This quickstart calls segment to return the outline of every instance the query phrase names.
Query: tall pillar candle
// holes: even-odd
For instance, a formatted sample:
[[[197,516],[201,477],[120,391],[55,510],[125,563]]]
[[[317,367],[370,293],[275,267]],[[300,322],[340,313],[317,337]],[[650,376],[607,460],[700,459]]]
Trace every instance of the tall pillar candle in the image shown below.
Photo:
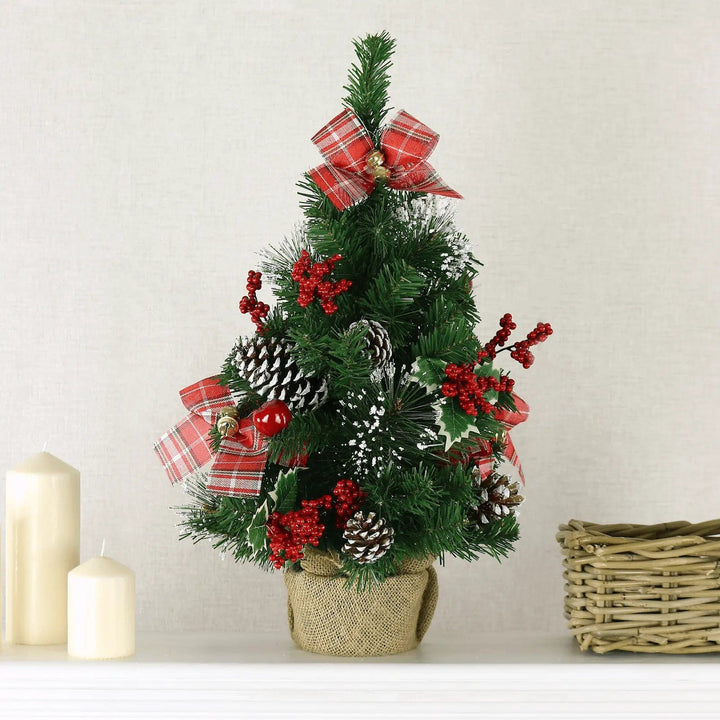
[[[10,643],[38,645],[66,643],[67,638],[67,573],[79,564],[80,526],[80,475],[78,471],[49,453],[41,451],[7,472],[6,483],[6,641]]]
[[[111,558],[101,556],[92,558],[71,571],[68,576],[68,655],[78,658],[98,660],[127,657],[135,653],[135,577],[133,571]]]

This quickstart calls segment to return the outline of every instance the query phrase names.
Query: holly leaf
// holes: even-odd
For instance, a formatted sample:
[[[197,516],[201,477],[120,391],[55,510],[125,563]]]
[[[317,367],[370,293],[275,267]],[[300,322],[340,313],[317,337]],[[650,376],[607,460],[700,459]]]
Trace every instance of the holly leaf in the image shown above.
[[[454,398],[444,398],[434,404],[437,423],[440,429],[440,435],[445,436],[445,451],[447,452],[456,442],[479,432],[473,416],[469,415],[462,409]]]
[[[280,473],[274,489],[269,495],[269,499],[273,500],[273,512],[286,513],[296,508],[295,507],[297,496],[297,470],[288,470]]]
[[[267,540],[267,531],[266,524],[269,516],[268,503],[266,500],[258,509],[252,519],[247,531],[248,541],[255,551],[259,551],[265,548]]]
[[[489,362],[484,364],[479,364],[475,366],[474,371],[475,375],[480,376],[493,376],[499,380],[501,374],[500,370],[494,368]]]
[[[426,392],[430,393],[439,388],[444,380],[445,375],[444,371],[447,363],[441,359],[435,358],[418,357],[413,364],[411,368],[412,373],[409,379],[419,384],[425,388]]]
[[[499,380],[501,374],[499,370],[494,368],[491,364],[480,364],[475,367],[474,372],[476,376],[493,376],[497,380]],[[483,394],[484,399],[493,404],[494,404],[498,401],[499,395],[497,391],[489,390]]]
[[[252,519],[247,532],[249,544],[258,552],[266,546],[267,538],[267,532],[266,523],[271,513],[276,512],[284,514],[294,509],[297,498],[297,474],[295,470],[281,472],[274,488],[268,495],[267,499],[258,509]]]

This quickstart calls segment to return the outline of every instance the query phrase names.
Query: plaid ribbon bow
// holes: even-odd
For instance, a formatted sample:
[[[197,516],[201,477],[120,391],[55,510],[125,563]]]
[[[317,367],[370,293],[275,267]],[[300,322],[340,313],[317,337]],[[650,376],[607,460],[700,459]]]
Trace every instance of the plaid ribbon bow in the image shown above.
[[[505,430],[505,445],[503,453],[513,466],[517,468],[520,479],[524,486],[525,480],[520,461],[509,433],[512,428],[527,419],[529,412],[529,405],[513,392],[512,397],[516,407],[516,411],[499,408],[495,409],[494,414],[503,426]],[[473,458],[478,466],[481,478],[485,479],[493,471],[494,459],[490,442],[482,439],[478,444],[478,450],[473,454]]]
[[[202,380],[180,391],[181,400],[189,412],[180,422],[168,431],[155,443],[154,447],[172,483],[179,482],[188,476],[205,468],[213,458],[208,433],[213,426],[221,409],[234,404],[229,389],[219,384],[217,376]],[[239,421],[239,430],[236,435],[223,438],[208,475],[207,489],[220,495],[239,496],[259,496],[267,455],[267,441],[254,426],[249,417]]]
[[[400,111],[386,127],[381,134],[379,151],[374,147],[371,137],[356,115],[350,109],[345,109],[311,138],[325,160],[324,164],[309,171],[309,175],[338,210],[343,210],[365,199],[372,192],[379,177],[385,177],[389,187],[399,190],[430,193],[456,198],[463,197],[445,184],[427,160],[437,145],[439,135],[404,111]]]

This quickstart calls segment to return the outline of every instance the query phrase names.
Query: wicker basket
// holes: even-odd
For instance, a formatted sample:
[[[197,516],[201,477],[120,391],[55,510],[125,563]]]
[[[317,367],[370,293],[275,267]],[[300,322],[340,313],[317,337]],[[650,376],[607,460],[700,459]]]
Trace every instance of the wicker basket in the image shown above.
[[[607,525],[571,520],[568,525],[561,525],[556,538],[563,548],[566,585],[565,616],[582,649],[603,653],[616,650],[636,652],[688,654],[720,651],[720,519],[693,525],[682,521],[649,526],[624,524]]]

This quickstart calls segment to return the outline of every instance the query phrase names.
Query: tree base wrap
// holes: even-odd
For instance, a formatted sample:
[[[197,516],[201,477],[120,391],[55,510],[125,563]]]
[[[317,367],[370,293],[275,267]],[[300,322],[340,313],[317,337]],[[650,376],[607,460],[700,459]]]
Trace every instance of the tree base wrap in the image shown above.
[[[340,574],[340,558],[306,546],[301,570],[290,569],[284,576],[288,594],[288,615],[291,637],[300,648],[318,654],[356,657],[390,655],[416,649],[429,627],[436,608],[438,596],[437,574],[432,565],[435,558],[430,557],[424,560],[409,560],[402,564],[397,574],[363,592],[348,586],[345,577]]]

